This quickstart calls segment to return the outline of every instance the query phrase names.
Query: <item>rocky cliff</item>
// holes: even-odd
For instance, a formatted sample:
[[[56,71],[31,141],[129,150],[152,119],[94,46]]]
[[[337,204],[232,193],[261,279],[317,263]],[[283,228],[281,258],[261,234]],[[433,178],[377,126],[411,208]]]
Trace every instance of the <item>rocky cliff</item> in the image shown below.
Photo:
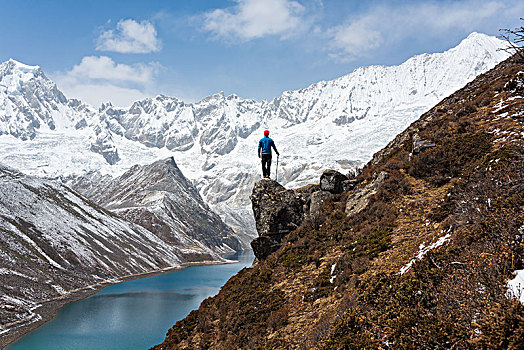
[[[264,246],[270,248],[261,253],[257,264],[231,278],[217,296],[205,300],[199,308],[174,325],[157,349],[283,349],[490,349],[494,348],[515,349],[524,347],[524,309],[523,287],[524,248],[522,237],[524,229],[524,65],[510,58],[442,101],[401,133],[386,147],[376,154],[353,181],[354,187],[323,200],[316,220],[307,220],[307,196],[299,191],[289,191],[270,181],[256,183],[253,194],[254,212],[261,237],[279,238]]]
[[[286,189],[275,181],[268,179],[262,179],[255,184],[251,195],[252,207],[259,237],[255,238],[251,243],[256,258],[262,260],[280,248],[282,240],[289,232],[296,230],[306,219],[310,222],[319,222],[321,218],[321,209],[324,201],[333,196],[354,187],[358,179],[349,180],[345,175],[333,170],[325,170],[321,177],[319,185],[309,185],[293,190]]]

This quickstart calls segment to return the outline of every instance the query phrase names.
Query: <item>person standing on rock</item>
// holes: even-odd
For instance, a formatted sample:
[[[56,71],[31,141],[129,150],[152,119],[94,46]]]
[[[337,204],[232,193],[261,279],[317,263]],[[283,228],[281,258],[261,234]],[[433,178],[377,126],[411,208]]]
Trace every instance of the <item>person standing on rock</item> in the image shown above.
[[[270,178],[270,172],[272,157],[272,152],[271,148],[273,148],[278,158],[279,154],[274,142],[269,136],[269,130],[264,130],[264,136],[259,142],[258,151],[258,155],[262,162],[262,170],[264,178]]]

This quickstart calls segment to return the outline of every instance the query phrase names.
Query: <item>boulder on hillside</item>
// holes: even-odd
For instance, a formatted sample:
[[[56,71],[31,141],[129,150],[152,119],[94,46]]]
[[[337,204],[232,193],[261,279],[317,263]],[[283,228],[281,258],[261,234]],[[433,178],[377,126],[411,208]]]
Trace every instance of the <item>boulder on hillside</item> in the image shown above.
[[[254,187],[251,197],[253,212],[259,237],[255,238],[251,243],[255,256],[260,260],[264,259],[272,253],[280,248],[282,240],[285,235],[299,227],[306,218],[312,218],[321,214],[324,201],[334,195],[331,192],[322,190],[320,185],[308,185],[298,189],[293,190],[287,189],[275,181],[268,179],[264,179],[257,182]]]
[[[337,194],[344,191],[344,182],[348,180],[346,176],[339,172],[334,170],[328,169],[323,172],[320,179],[320,186],[321,190],[329,192],[333,194]]]
[[[310,199],[309,209],[308,211],[309,217],[317,217],[321,215],[324,202],[328,199],[333,196],[330,192],[326,191],[317,191],[313,193],[312,192]]]
[[[253,250],[254,254],[258,260],[262,260],[268,257],[272,253],[278,250],[281,246],[282,239],[286,235],[280,234],[273,235],[256,237],[251,243],[251,246]]]
[[[268,179],[263,179],[255,184],[251,197],[252,205],[256,223],[257,230],[260,236],[280,234],[286,234],[298,227],[298,223],[303,220],[304,213],[303,206],[308,202],[303,193],[299,193],[285,188],[275,181]]]
[[[428,140],[424,139],[417,133],[415,133],[412,138],[413,142],[412,151],[413,154],[417,154],[423,151],[428,148],[432,148],[436,146],[436,144]]]
[[[347,197],[345,212],[350,216],[358,213],[364,209],[367,205],[371,197],[377,192],[379,188],[384,182],[387,179],[388,173],[383,171],[374,176],[373,180],[365,186],[354,191]]]

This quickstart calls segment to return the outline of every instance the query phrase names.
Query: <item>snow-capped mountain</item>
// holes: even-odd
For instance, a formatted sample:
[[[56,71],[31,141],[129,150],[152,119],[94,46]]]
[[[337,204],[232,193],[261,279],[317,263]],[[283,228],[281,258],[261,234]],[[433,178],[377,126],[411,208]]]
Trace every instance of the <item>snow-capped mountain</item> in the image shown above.
[[[324,168],[346,171],[368,160],[397,134],[441,99],[508,57],[508,53],[497,50],[506,46],[503,41],[483,34],[473,33],[457,46],[445,52],[415,56],[398,66],[378,66],[364,67],[338,79],[320,82],[296,91],[287,91],[271,102],[246,99],[233,95],[216,94],[191,104],[163,95],[138,101],[128,108],[117,108],[107,104],[97,110],[76,100],[65,100],[54,84],[48,80],[38,67],[29,67],[13,61],[4,62],[0,68],[0,128],[1,161],[30,173],[52,176],[82,174],[97,169],[103,174],[119,175],[135,164],[144,164],[173,155],[184,174],[194,181],[202,196],[230,225],[242,229],[250,235],[255,233],[248,196],[253,184],[260,175],[259,162],[255,152],[263,129],[269,128],[281,154],[277,180],[288,187],[295,187],[316,179]],[[24,137],[25,125],[32,125],[33,132]],[[274,161],[273,178],[277,169]]]
[[[75,179],[70,185],[76,190],[84,195],[94,202],[130,221],[140,225],[154,233],[164,241],[172,245],[180,247],[193,247],[202,252],[206,252],[211,256],[215,254],[225,255],[241,250],[240,242],[235,238],[232,230],[205,204],[194,185],[184,177],[173,158],[158,160],[152,164],[144,166],[136,165],[119,177],[114,178],[109,175],[101,176],[99,172],[90,173]]]
[[[218,255],[198,247],[173,245],[139,225],[134,224],[119,217],[88,200],[58,182],[25,175],[13,169],[0,164],[0,325],[0,335],[15,326],[39,321],[41,317],[37,310],[41,303],[66,298],[76,290],[130,275],[178,266],[189,260],[219,260]]]
[[[51,80],[49,80],[38,66],[30,66],[11,60],[0,64],[0,135],[10,135],[24,141],[31,140],[44,135],[60,135],[64,130],[68,130],[68,137],[76,143],[81,143],[90,150],[103,156],[108,164],[114,164],[119,160],[119,156],[106,127],[97,122],[97,110],[76,100],[68,100]]]

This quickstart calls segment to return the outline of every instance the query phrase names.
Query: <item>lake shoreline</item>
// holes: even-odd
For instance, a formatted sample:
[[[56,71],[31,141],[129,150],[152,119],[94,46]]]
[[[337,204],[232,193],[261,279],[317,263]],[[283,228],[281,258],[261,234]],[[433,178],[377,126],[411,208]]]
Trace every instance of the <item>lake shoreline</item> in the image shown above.
[[[85,299],[99,292],[106,287],[120,283],[174,272],[193,266],[212,265],[217,265],[235,263],[237,260],[226,260],[224,261],[215,261],[215,260],[184,263],[178,266],[168,267],[158,270],[124,276],[80,288],[69,293],[51,300],[41,302],[40,306],[33,310],[36,315],[40,316],[40,320],[22,320],[7,327],[7,333],[0,336],[0,348],[4,349],[17,341],[25,335],[33,331],[52,320],[58,315],[58,311],[71,303]]]

